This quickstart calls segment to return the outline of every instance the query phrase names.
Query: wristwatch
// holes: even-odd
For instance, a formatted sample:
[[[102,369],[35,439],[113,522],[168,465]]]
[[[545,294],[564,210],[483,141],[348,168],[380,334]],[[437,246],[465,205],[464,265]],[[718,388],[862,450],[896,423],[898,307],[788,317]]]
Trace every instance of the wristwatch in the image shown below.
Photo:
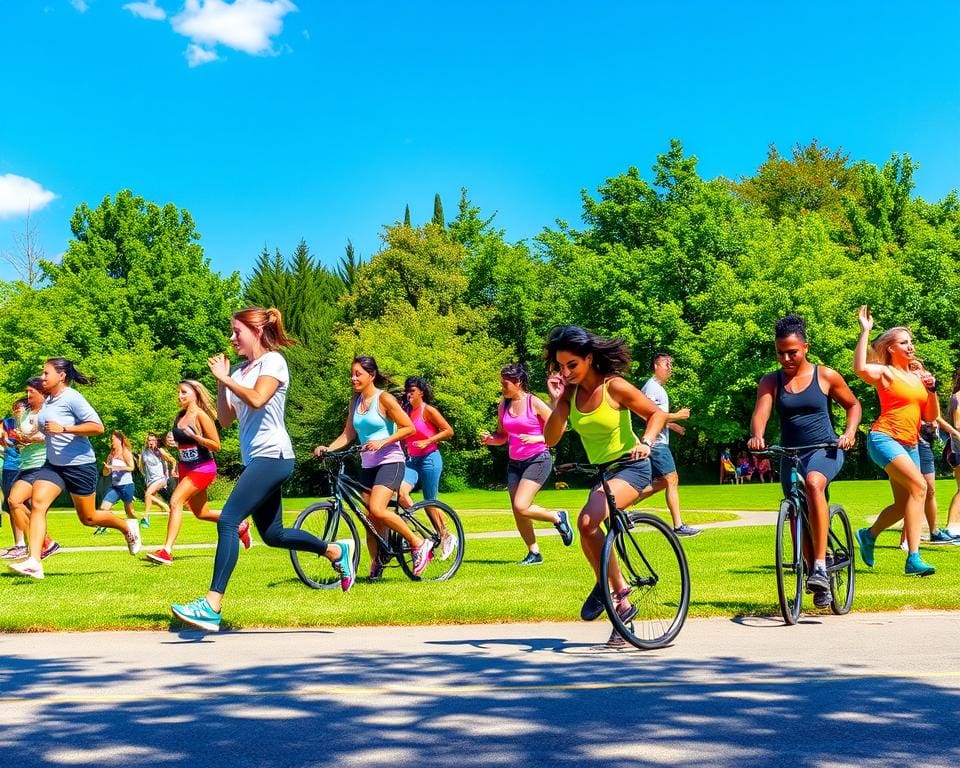
[[[652,443],[646,438],[641,438],[639,442],[642,444],[652,448]]]

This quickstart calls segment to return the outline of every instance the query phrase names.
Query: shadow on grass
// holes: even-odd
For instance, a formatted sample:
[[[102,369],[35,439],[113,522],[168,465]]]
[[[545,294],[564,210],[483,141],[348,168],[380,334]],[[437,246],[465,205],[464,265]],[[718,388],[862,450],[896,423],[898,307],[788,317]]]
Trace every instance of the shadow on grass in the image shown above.
[[[633,652],[604,654],[591,663],[569,653],[584,645],[555,637],[488,641],[479,627],[475,637],[427,644],[428,651],[369,650],[362,638],[354,649],[305,651],[301,642],[293,659],[256,663],[246,634],[208,635],[184,631],[176,633],[181,648],[152,646],[150,664],[112,658],[108,649],[77,647],[78,656],[61,658],[9,653],[0,658],[0,710],[5,724],[0,739],[0,760],[21,766],[164,764],[201,765],[207,768],[247,765],[455,765],[461,768],[516,765],[618,767],[677,764],[728,767],[792,765],[960,765],[953,716],[960,704],[957,691],[913,679],[862,672],[849,666],[843,678],[826,665],[761,664],[736,655],[686,660]]]

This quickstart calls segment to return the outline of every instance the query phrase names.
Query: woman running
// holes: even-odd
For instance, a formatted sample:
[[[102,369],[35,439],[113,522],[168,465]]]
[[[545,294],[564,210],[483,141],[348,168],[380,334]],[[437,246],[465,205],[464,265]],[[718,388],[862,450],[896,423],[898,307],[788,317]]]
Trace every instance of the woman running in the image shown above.
[[[611,474],[608,484],[618,509],[627,509],[651,482],[650,451],[655,438],[666,425],[667,415],[638,389],[623,378],[623,372],[629,368],[630,356],[625,340],[603,338],[576,326],[554,327],[544,350],[550,374],[547,383],[554,408],[543,430],[547,445],[554,446],[563,435],[568,419],[572,430],[580,434],[589,463],[604,464],[619,460],[630,460]],[[610,589],[617,600],[617,612],[625,623],[638,612],[629,600],[630,589],[616,563],[612,562],[607,575],[599,572],[604,535],[599,525],[608,517],[607,500],[599,483],[592,490],[578,520],[582,549],[594,572],[596,581],[581,610],[581,619],[592,621],[604,612],[602,589]],[[643,436],[639,440],[631,429],[631,412],[646,421]],[[626,643],[614,628],[609,641],[613,646]]]
[[[46,460],[34,479],[31,496],[29,559],[9,566],[21,574],[41,579],[45,576],[41,562],[43,545],[46,539],[46,518],[49,507],[64,490],[70,494],[78,517],[83,524],[90,527],[101,526],[117,530],[124,534],[131,555],[137,555],[142,545],[136,519],[122,521],[112,514],[97,509],[95,502],[98,473],[96,458],[89,437],[103,433],[104,429],[100,418],[84,397],[70,385],[74,382],[86,384],[92,381],[79,372],[70,360],[60,357],[47,360],[40,378],[46,399],[38,415],[38,425],[46,436]]]
[[[438,499],[440,478],[443,468],[443,460],[437,444],[451,438],[455,433],[440,411],[434,406],[432,389],[425,379],[418,377],[407,377],[404,387],[404,409],[410,417],[415,433],[402,441],[407,454],[406,466],[399,494],[399,502],[405,509],[413,505],[411,493],[419,487],[422,491],[424,500]],[[447,560],[457,547],[457,537],[446,530],[442,516],[434,514],[432,508],[427,512],[440,534],[441,559]]]
[[[145,483],[144,498],[145,505],[144,518],[148,520],[153,505],[155,504],[165,512],[169,512],[169,507],[160,495],[166,495],[169,478],[168,467],[175,466],[175,461],[167,451],[160,447],[159,438],[155,433],[148,433],[144,447],[139,457]]]
[[[46,453],[44,433],[39,429],[37,418],[44,401],[40,377],[35,377],[28,380],[25,389],[24,407],[21,412],[17,429],[11,434],[11,438],[18,444],[21,460],[20,470],[11,486],[8,498],[13,526],[18,535],[16,546],[2,555],[3,559],[22,559],[27,557],[24,535],[29,529],[29,510],[27,506],[32,493],[32,486],[39,469],[44,465]],[[60,545],[47,537],[42,548],[41,561],[60,550]]]
[[[359,356],[353,359],[351,370],[351,382],[354,394],[343,432],[327,446],[318,446],[313,453],[317,456],[344,448],[358,439],[362,450],[360,484],[371,490],[363,496],[371,518],[378,529],[389,528],[408,541],[413,555],[413,574],[419,576],[433,558],[433,542],[414,533],[397,513],[388,508],[392,496],[399,491],[404,476],[405,460],[400,441],[415,434],[410,418],[393,395],[378,387],[390,385],[390,379],[380,371],[374,358],[369,356]],[[371,561],[370,579],[378,579],[382,574],[383,565],[378,557],[380,545],[369,530],[366,538]]]
[[[135,468],[135,464],[129,438],[121,431],[117,430],[111,433],[111,450],[104,462],[102,468],[102,475],[111,477],[111,486],[104,496],[100,507],[101,511],[110,512],[115,504],[122,499],[126,518],[136,520],[133,504],[135,496],[135,487],[132,473]],[[101,526],[94,530],[94,534],[106,533],[106,528]]]
[[[481,441],[488,446],[508,444],[507,486],[516,527],[529,551],[517,564],[521,566],[536,565],[543,562],[532,521],[537,520],[551,523],[558,530],[565,546],[572,544],[574,536],[566,510],[550,511],[532,502],[552,471],[552,457],[544,436],[544,426],[551,414],[551,407],[529,392],[528,371],[520,364],[510,364],[501,369],[501,390],[503,397],[498,406],[498,433],[481,432]]]
[[[920,534],[926,483],[922,474],[917,446],[921,420],[934,421],[939,417],[939,405],[932,376],[925,372],[915,373],[909,369],[915,355],[911,332],[906,327],[895,327],[884,332],[870,345],[868,337],[875,323],[868,307],[863,305],[857,313],[861,331],[854,353],[854,370],[861,379],[877,388],[881,414],[871,427],[867,442],[868,456],[888,475],[894,495],[894,505],[883,510],[871,527],[859,529],[856,534],[862,559],[869,568],[875,563],[874,551],[877,535],[903,518],[908,550],[905,575],[927,576],[935,573],[935,568],[921,559],[919,552]]]
[[[172,605],[172,613],[182,621],[207,631],[219,631],[223,597],[238,558],[239,546],[238,525],[251,516],[266,545],[309,552],[326,557],[340,576],[342,590],[348,591],[354,582],[352,541],[327,543],[303,531],[283,527],[281,485],[293,471],[295,463],[293,448],[284,423],[285,405],[289,383],[287,360],[276,350],[294,343],[284,332],[281,314],[277,309],[248,308],[233,315],[231,343],[244,362],[231,373],[229,360],[222,353],[209,358],[209,367],[218,384],[217,413],[220,424],[225,428],[238,420],[241,456],[244,467],[224,506],[218,524],[218,541],[211,586],[207,594],[187,604]]]
[[[830,581],[826,569],[826,554],[829,526],[829,508],[826,488],[843,466],[846,451],[854,445],[862,413],[861,405],[839,373],[830,368],[813,364],[807,359],[808,349],[805,320],[797,315],[788,315],[777,321],[775,328],[775,349],[781,368],[760,378],[751,424],[751,437],[747,443],[749,450],[758,451],[766,447],[764,435],[772,410],[776,409],[779,418],[781,446],[796,447],[817,444],[836,444],[836,448],[807,451],[799,456],[799,472],[803,478],[814,551],[804,553],[809,571],[806,587],[813,595],[814,606],[822,609],[831,603]],[[831,415],[831,400],[836,402],[847,412],[844,432],[837,438]],[[785,497],[789,495],[792,483],[790,461],[781,458],[780,477]]]
[[[178,387],[178,402],[182,409],[175,418],[172,433],[179,451],[178,484],[171,497],[166,537],[164,547],[146,555],[149,560],[162,565],[172,565],[174,544],[181,528],[183,507],[185,502],[198,520],[218,522],[222,513],[218,510],[210,510],[206,489],[216,480],[217,467],[212,454],[220,450],[221,444],[214,419],[216,415],[210,394],[202,384],[195,380],[182,380]],[[239,538],[245,549],[249,549],[252,543],[249,531],[249,521],[245,519],[240,522],[238,529]]]

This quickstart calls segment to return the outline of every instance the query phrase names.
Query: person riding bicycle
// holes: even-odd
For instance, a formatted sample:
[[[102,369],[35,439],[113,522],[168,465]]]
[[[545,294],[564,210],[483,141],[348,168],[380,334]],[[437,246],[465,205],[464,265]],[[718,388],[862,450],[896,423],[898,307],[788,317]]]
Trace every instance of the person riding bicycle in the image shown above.
[[[561,439],[569,419],[571,429],[580,435],[589,463],[604,464],[623,459],[634,460],[619,466],[609,477],[608,485],[619,509],[625,509],[636,501],[651,480],[650,450],[656,437],[666,425],[668,415],[637,388],[624,379],[622,373],[630,367],[630,356],[624,339],[604,339],[577,326],[568,325],[553,328],[547,341],[545,355],[550,373],[547,384],[554,409],[544,427],[545,442],[552,447]],[[604,610],[602,589],[611,589],[616,598],[618,614],[625,623],[636,615],[638,609],[629,602],[630,588],[618,567],[600,575],[600,561],[604,538],[600,525],[610,515],[602,486],[596,485],[578,517],[581,547],[596,576],[596,581],[581,610],[581,618],[588,621],[596,619]],[[645,420],[646,427],[640,440],[632,431],[631,412]],[[614,628],[609,644],[619,644],[623,641]]]
[[[787,448],[822,443],[836,443],[837,448],[811,450],[799,455],[799,472],[803,477],[814,552],[804,554],[813,560],[805,587],[813,593],[814,605],[821,609],[831,602],[830,582],[826,569],[829,511],[826,493],[829,482],[838,474],[844,463],[844,451],[852,447],[861,418],[861,405],[839,373],[831,368],[811,363],[807,358],[808,348],[805,320],[792,313],[778,320],[775,327],[775,348],[781,368],[760,378],[751,424],[751,437],[746,445],[753,451],[763,450],[766,446],[764,434],[772,409],[776,408],[780,424],[780,443]],[[837,437],[832,421],[830,400],[837,402],[847,412],[844,433]],[[789,462],[785,457],[781,460],[780,477],[785,496],[789,495],[792,480]]]

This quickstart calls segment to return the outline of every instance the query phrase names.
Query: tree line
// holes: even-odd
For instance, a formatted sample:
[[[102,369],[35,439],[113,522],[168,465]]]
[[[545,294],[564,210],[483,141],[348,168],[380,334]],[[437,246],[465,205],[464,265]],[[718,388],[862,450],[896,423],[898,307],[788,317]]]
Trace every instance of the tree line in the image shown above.
[[[608,179],[594,192],[582,191],[582,221],[576,226],[559,220],[532,239],[512,243],[496,225],[496,212],[483,212],[463,189],[455,216],[447,221],[438,195],[430,222],[414,224],[407,205],[403,218],[383,228],[381,249],[363,261],[349,244],[339,260],[317,258],[303,241],[288,255],[264,248],[246,276],[213,272],[190,213],[171,204],[159,206],[124,190],[93,208],[81,203],[71,221],[72,238],[60,264],[43,261],[38,284],[16,281],[0,285],[0,386],[12,399],[47,356],[65,354],[98,378],[86,393],[110,429],[119,427],[139,441],[148,430],[166,431],[176,410],[176,382],[185,376],[210,383],[205,358],[227,347],[230,312],[247,303],[278,307],[299,344],[288,352],[292,378],[287,423],[301,456],[340,433],[350,399],[349,364],[355,354],[372,354],[400,386],[406,376],[422,375],[434,384],[438,406],[457,431],[445,456],[447,488],[501,482],[503,458],[478,445],[477,434],[495,423],[500,367],[513,360],[528,365],[535,388],[543,389],[542,342],[554,325],[572,323],[627,340],[634,354],[633,381],[643,382],[653,352],[667,349],[676,359],[671,400],[692,410],[687,436],[674,445],[682,470],[712,472],[720,447],[744,443],[758,378],[775,367],[772,326],[783,315],[795,311],[807,318],[812,358],[841,371],[863,403],[866,426],[877,411],[876,395],[851,374],[852,350],[857,334],[856,307],[869,303],[880,326],[906,325],[915,332],[918,353],[940,380],[944,397],[960,357],[954,318],[960,295],[960,202],[955,191],[934,203],[913,194],[916,166],[908,155],[895,155],[881,167],[813,142],[783,155],[773,146],[755,175],[737,180],[700,178],[696,159],[674,139],[646,176],[634,167]],[[228,430],[219,463],[229,475],[240,471],[237,436]],[[294,493],[316,490],[317,469],[305,460],[294,479]],[[579,441],[566,437],[557,448],[561,458],[579,457]],[[847,473],[873,474],[869,464],[856,452]]]

